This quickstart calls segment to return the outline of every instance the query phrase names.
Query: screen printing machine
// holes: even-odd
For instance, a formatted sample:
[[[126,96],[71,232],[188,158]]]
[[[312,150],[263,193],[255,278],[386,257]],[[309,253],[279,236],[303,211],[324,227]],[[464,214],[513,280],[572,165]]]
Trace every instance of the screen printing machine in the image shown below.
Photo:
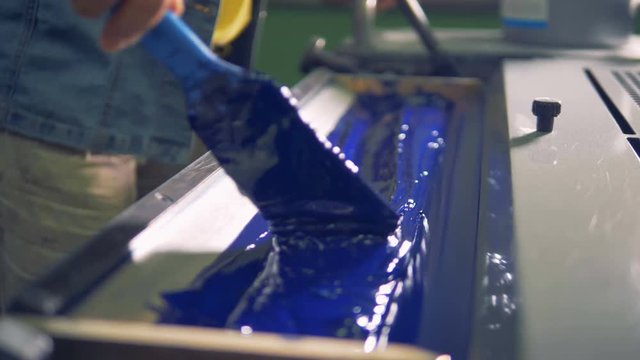
[[[640,354],[640,185],[640,39],[633,37],[622,42],[602,26],[593,38],[577,37],[591,44],[571,43],[557,27],[556,2],[546,3],[547,25],[518,28],[511,17],[506,23],[507,40],[499,30],[430,30],[423,12],[414,0],[399,2],[413,30],[375,31],[372,26],[376,1],[358,1],[354,11],[354,37],[333,52],[325,51],[322,39],[315,39],[302,62],[309,75],[292,89],[303,117],[318,134],[345,148],[358,130],[357,122],[342,127],[342,119],[356,108],[362,94],[391,92],[405,99],[428,93],[449,104],[446,119],[427,132],[412,134],[408,124],[390,132],[391,138],[414,139],[391,162],[421,146],[436,151],[428,172],[419,170],[417,178],[398,176],[395,191],[414,182],[416,189],[403,205],[407,215],[417,202],[422,208],[418,254],[405,263],[406,249],[397,259],[414,275],[397,280],[413,291],[417,306],[395,301],[389,290],[372,305],[383,307],[356,322],[363,330],[376,321],[382,331],[373,337],[346,336],[338,331],[334,336],[289,332],[255,331],[251,326],[232,326],[228,329],[203,326],[207,321],[173,322],[165,315],[173,294],[206,287],[208,276],[229,273],[247,251],[256,251],[256,238],[264,237],[268,228],[211,155],[205,155],[116,218],[87,246],[31,286],[14,301],[12,316],[0,326],[0,340],[6,353],[21,359],[111,359],[289,358],[294,359],[567,359],[638,358]],[[238,300],[259,274],[260,268],[246,278],[230,278],[212,298]],[[555,36],[527,38],[530,31],[559,31]],[[322,317],[326,309],[318,308],[318,314],[304,313],[303,318]],[[260,244],[263,258],[270,250],[270,244]],[[356,164],[366,172],[367,158]],[[585,14],[595,11],[582,2]],[[410,127],[421,129],[419,118]],[[209,307],[223,302],[209,299]],[[321,305],[332,307],[331,297]]]

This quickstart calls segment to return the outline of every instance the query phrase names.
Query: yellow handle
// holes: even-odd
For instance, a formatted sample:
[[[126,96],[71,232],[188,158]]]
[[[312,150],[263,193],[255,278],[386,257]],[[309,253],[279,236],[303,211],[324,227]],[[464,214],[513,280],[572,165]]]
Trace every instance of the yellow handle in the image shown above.
[[[250,23],[252,15],[252,0],[222,0],[220,5],[212,42],[214,46],[224,46],[230,43],[237,38],[248,25]]]

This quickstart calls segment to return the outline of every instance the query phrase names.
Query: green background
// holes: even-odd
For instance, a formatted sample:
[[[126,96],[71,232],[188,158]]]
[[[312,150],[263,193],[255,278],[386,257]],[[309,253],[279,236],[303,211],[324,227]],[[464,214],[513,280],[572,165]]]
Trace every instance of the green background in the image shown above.
[[[326,39],[329,48],[338,44],[346,37],[351,34],[351,8],[332,7],[326,6],[322,7],[270,5],[268,9],[268,14],[264,26],[256,61],[256,69],[270,74],[280,81],[291,86],[301,79],[303,75],[298,71],[300,60],[312,36],[319,36]],[[461,27],[496,28],[500,26],[499,14],[485,13],[443,12],[429,13],[431,24],[436,27]],[[378,28],[389,28],[408,27],[408,23],[396,9],[378,14],[377,23]]]
[[[312,37],[319,36],[326,39],[328,48],[340,43],[343,39],[351,34],[351,9],[346,7],[287,5],[271,4],[268,9],[268,13],[257,54],[256,61],[256,69],[270,74],[280,81],[288,85],[292,85],[299,81],[303,75],[298,71],[300,60]],[[429,11],[428,15],[433,27],[484,28],[500,28],[500,18],[497,12],[471,12],[462,8],[460,11],[443,10]],[[408,27],[408,23],[396,9],[380,13],[377,18],[378,28],[389,28]],[[636,16],[636,33],[640,33],[640,16]]]

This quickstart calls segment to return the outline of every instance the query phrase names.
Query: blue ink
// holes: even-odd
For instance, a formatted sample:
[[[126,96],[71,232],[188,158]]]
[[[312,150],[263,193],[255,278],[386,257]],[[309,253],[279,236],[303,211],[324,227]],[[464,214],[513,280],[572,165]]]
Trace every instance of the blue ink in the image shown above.
[[[271,242],[271,234],[267,232],[268,226],[267,222],[258,214],[249,222],[238,237],[224,253],[198,275],[191,285],[191,290],[163,295],[166,303],[172,305],[167,307],[160,313],[159,322],[217,327],[223,327],[229,314],[235,307],[243,295],[255,280],[264,267],[264,260],[272,249]]]
[[[359,169],[359,174],[394,210],[401,219],[392,234],[371,230],[353,222],[353,218],[324,217],[326,229],[309,226],[309,221],[298,218],[299,208],[281,208],[277,218],[289,218],[290,229],[282,231],[283,226],[277,222],[269,229],[258,215],[236,241],[247,245],[247,236],[254,238],[260,230],[265,231],[255,242],[255,246],[221,256],[227,263],[216,262],[199,276],[190,289],[163,295],[167,307],[161,312],[159,321],[166,323],[223,327],[301,335],[320,335],[364,340],[364,350],[371,350],[392,341],[426,346],[420,332],[426,289],[424,278],[429,264],[427,260],[431,245],[429,223],[437,206],[434,193],[438,188],[442,158],[446,145],[446,126],[452,104],[435,94],[419,93],[405,98],[394,95],[360,95],[353,106],[342,118],[329,140],[341,149],[340,156],[351,160]],[[228,145],[220,139],[229,155],[233,155],[237,145]],[[215,135],[221,138],[233,138],[233,132]],[[231,164],[242,159],[237,156],[224,160]],[[279,178],[273,178],[271,186],[278,186]]]
[[[373,191],[362,183],[354,166],[338,157],[340,150],[328,143],[323,144],[298,114],[294,98],[286,87],[278,85],[267,76],[246,71],[216,57],[176,15],[167,14],[158,25],[141,40],[146,51],[172,71],[184,88],[191,126],[239,188],[256,205],[275,233],[287,234],[299,231],[321,235],[347,230],[382,235],[390,234],[397,225],[397,216]]]
[[[351,160],[341,159],[341,150],[327,141],[323,144],[309,127],[301,119],[292,103],[294,99],[285,88],[280,88],[265,76],[247,73],[240,81],[230,82],[223,74],[213,76],[202,86],[202,100],[193,106],[190,116],[191,125],[241,191],[254,202],[274,233],[284,235],[300,232],[319,235],[350,232],[357,233],[363,232],[385,236],[397,226],[397,216],[375,192],[363,184]]]

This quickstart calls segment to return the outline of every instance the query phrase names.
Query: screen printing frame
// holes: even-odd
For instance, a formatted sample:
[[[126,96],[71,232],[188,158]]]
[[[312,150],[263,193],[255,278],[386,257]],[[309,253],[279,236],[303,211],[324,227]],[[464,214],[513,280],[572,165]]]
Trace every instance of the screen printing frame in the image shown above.
[[[124,273],[150,285],[159,276],[170,285],[174,273],[151,265],[145,274],[122,265],[144,258],[149,246],[148,239],[163,233],[163,225],[175,218],[187,207],[193,207],[212,183],[226,182],[226,186],[234,186],[208,153],[189,166],[169,181],[122,213],[87,245],[20,294],[12,307],[13,314],[30,314],[29,318],[40,327],[55,334],[58,330],[52,323],[65,324],[63,328],[68,329],[94,318],[126,330],[132,320],[151,333],[155,330],[177,331],[177,327],[153,324],[148,310],[120,311],[128,305],[122,289],[130,293],[146,287],[128,283],[120,286],[106,286]],[[482,86],[477,80],[468,79],[420,78],[403,77],[406,86],[419,86],[424,90],[440,93],[460,105],[456,113],[465,123],[464,139],[458,140],[461,151],[476,155],[471,167],[456,161],[454,168],[447,169],[462,174],[449,187],[447,217],[455,213],[459,219],[448,225],[446,238],[448,242],[436,249],[441,254],[433,266],[446,280],[437,284],[438,291],[457,295],[457,300],[452,302],[453,306],[441,296],[434,299],[442,309],[431,314],[432,330],[419,330],[436,332],[443,342],[452,341],[459,347],[470,334],[474,273],[476,253],[475,243],[478,218],[482,131]],[[349,95],[327,86],[333,81],[350,81],[351,75],[338,75],[321,70],[313,73],[292,89],[298,99],[303,119],[308,108],[307,101],[315,97],[344,97]],[[236,214],[218,221],[203,221],[200,226],[213,226],[222,229],[231,222],[245,223],[255,214],[255,208],[244,198],[226,199],[226,203],[244,202],[243,207],[251,211]],[[191,261],[193,276],[210,263],[213,253],[221,253],[231,242],[216,244],[195,261]],[[195,240],[179,249],[189,256],[202,251],[197,243],[197,233],[204,228],[188,226],[176,227],[194,234]],[[327,134],[335,124],[311,122],[311,126],[320,134]],[[359,87],[376,86],[366,75],[351,82],[351,86]],[[100,299],[96,294],[107,295],[124,303],[121,307]],[[225,330],[192,328],[196,331],[210,331],[210,335],[223,334]],[[76,336],[82,342],[81,325],[78,334],[64,333],[63,338]],[[329,109],[317,105],[313,111],[325,114]],[[176,251],[171,244],[163,250],[161,244],[159,253]],[[423,351],[410,347],[425,358],[431,356]],[[158,289],[146,289],[141,294],[141,298]],[[388,355],[392,357],[396,344],[390,344]],[[226,234],[228,239],[233,240],[237,234]],[[114,339],[105,338],[99,341],[109,342]],[[361,344],[356,340],[350,345]],[[330,343],[336,339],[326,339]]]

